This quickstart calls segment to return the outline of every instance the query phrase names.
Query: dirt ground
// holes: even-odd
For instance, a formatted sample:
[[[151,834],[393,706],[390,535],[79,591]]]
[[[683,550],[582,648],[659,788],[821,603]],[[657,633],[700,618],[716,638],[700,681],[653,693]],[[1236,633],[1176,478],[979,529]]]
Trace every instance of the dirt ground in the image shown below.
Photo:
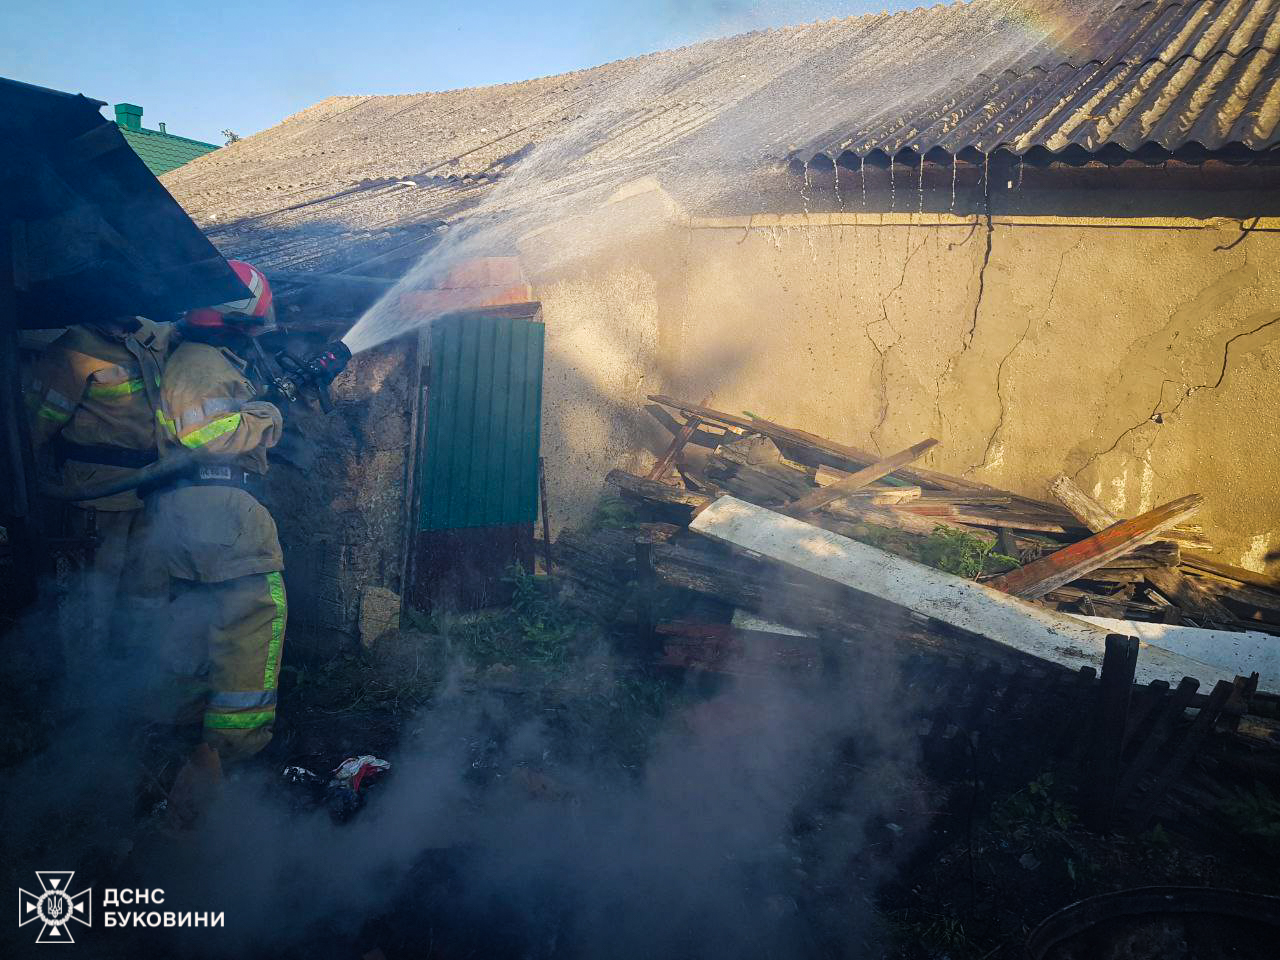
[[[1099,836],[1079,825],[1080,771],[1046,761],[1040,770],[969,745],[970,763],[944,777],[922,763],[889,784],[874,814],[856,821],[859,836],[834,870],[828,858],[850,798],[865,788],[868,749],[852,728],[806,777],[779,843],[742,868],[744,909],[776,913],[776,943],[758,945],[759,956],[899,958],[903,960],[974,960],[1021,956],[1029,930],[1054,911],[1092,894],[1154,884],[1211,885],[1280,895],[1274,863],[1280,848],[1280,817],[1261,792],[1253,808],[1234,811],[1236,832],[1203,834],[1181,822],[1162,823],[1141,833]],[[481,725],[466,746],[466,783],[477,798],[509,793],[558,817],[581,816],[583,774],[620,788],[643,781],[659,738],[699,722],[700,710],[746,681],[738,677],[659,668],[617,653],[631,638],[609,634],[528,582],[512,608],[446,621],[419,620],[381,638],[376,646],[319,663],[285,662],[277,736],[256,764],[283,791],[275,771],[295,764],[325,775],[344,757],[367,753],[396,760],[435,721],[443,689],[457,702],[485,702]],[[426,848],[356,928],[318,925],[268,952],[276,960],[298,957],[565,957],[587,955],[571,945],[575,906],[571,891],[547,883],[538,888],[537,910],[477,900],[467,886],[469,847]],[[80,835],[100,838],[79,862],[83,870],[118,876],[153,823],[168,773],[160,761],[143,776],[116,779],[138,793],[132,823],[101,824],[93,810],[63,811],[26,831],[26,852],[61,849]],[[516,733],[534,721],[543,735],[534,754],[523,748]],[[359,818],[374,810],[380,799],[375,789]],[[110,770],[110,757],[98,754],[95,771]],[[29,725],[20,731],[28,744],[40,741]],[[691,944],[689,957],[714,954]],[[119,955],[146,956],[131,947]]]
[[[1214,886],[1280,895],[1280,877],[1273,868],[1280,847],[1278,807],[1238,813],[1235,842],[1218,831],[1204,837],[1193,825],[1161,822],[1140,833],[1097,835],[1079,824],[1079,771],[1051,764],[1021,782],[983,766],[1000,762],[973,750],[977,774],[948,782],[922,776],[908,786],[906,803],[921,819],[908,829],[882,819],[869,826],[860,858],[896,864],[896,870],[878,887],[872,924],[859,931],[856,944],[840,939],[845,931],[810,929],[814,956],[859,956],[925,960],[983,960],[990,957],[1021,957],[1028,933],[1044,918],[1075,901],[1097,894],[1149,885]],[[506,612],[457,628],[450,639],[409,629],[385,638],[376,661],[342,660],[293,674],[285,729],[272,748],[277,761],[322,765],[325,759],[359,750],[393,752],[409,718],[421,719],[448,661],[459,654],[466,665],[461,683],[477,695],[495,693],[518,706],[511,717],[534,714],[553,715],[559,765],[597,764],[642,770],[655,734],[672,716],[717,693],[730,678],[640,667],[624,670],[592,660],[602,636],[579,622],[557,634]],[[388,959],[414,946],[417,933],[393,913],[369,922]],[[525,790],[552,803],[562,799],[554,764],[520,774]],[[820,896],[795,904],[801,926],[821,927],[827,910]],[[815,852],[805,811],[796,811],[792,841],[799,855]],[[419,866],[431,883],[447,883],[449,864],[439,859]],[[840,790],[839,775],[824,788]]]

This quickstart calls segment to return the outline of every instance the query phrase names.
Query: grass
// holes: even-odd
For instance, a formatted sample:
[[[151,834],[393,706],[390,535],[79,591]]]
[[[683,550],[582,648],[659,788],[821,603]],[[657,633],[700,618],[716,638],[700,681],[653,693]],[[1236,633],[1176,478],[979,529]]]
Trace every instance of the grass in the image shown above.
[[[858,524],[853,527],[855,539],[877,548],[971,580],[980,576],[1003,573],[1020,565],[1018,559],[996,552],[994,543],[955,528],[937,525],[927,538],[870,524]]]
[[[898,951],[894,956],[919,956],[961,958],[978,957],[978,945],[962,919],[952,912],[931,912],[911,909],[895,911],[883,917]]]
[[[516,563],[504,579],[512,587],[512,598],[508,607],[489,615],[468,620],[451,631],[459,648],[467,658],[478,666],[505,665],[526,665],[548,672],[559,673],[566,667],[574,641],[584,627],[580,619],[556,599],[546,578],[532,575]]]
[[[1020,565],[1017,559],[995,552],[995,544],[965,532],[938,525],[920,547],[920,560],[928,565],[952,574],[973,580],[982,575],[1005,572]]]
[[[1006,798],[992,811],[992,820],[996,827],[1012,833],[1020,827],[1031,825],[1067,830],[1079,821],[1074,809],[1062,799],[1053,774],[1046,772]]]
[[[1255,783],[1252,790],[1237,788],[1232,797],[1222,802],[1221,810],[1239,834],[1259,839],[1271,845],[1280,844],[1280,801],[1263,783]]]
[[[585,526],[586,530],[591,531],[602,529],[621,529],[635,525],[638,521],[638,514],[635,506],[618,495],[607,495],[598,500],[594,509]]]

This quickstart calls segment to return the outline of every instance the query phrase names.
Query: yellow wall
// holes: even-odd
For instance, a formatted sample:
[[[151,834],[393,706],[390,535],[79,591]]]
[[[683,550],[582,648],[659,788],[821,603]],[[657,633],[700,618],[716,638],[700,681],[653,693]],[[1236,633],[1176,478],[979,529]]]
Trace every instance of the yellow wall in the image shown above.
[[[666,440],[637,415],[645,393],[670,392],[732,411],[743,410],[886,454],[930,435],[942,441],[924,464],[1039,497],[1051,476],[1065,470],[1118,514],[1133,514],[1194,490],[1208,498],[1200,520],[1222,549],[1222,558],[1255,569],[1280,569],[1263,557],[1280,549],[1280,385],[1280,234],[1269,220],[1240,241],[1240,221],[1047,217],[954,217],[943,215],[834,215],[668,220],[664,229],[629,230],[636,217],[615,212],[616,247],[594,243],[587,258],[552,257],[537,271],[548,330],[545,448],[561,521],[580,518],[608,466],[642,461],[628,453]],[[540,248],[573,246],[572,229]]]

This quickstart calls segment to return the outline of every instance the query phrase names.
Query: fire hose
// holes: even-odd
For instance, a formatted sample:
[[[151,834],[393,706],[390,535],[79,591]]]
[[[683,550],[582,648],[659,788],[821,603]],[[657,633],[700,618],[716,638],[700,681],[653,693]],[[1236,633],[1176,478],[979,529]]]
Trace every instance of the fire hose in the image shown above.
[[[308,359],[302,361],[284,352],[277,358],[283,372],[270,377],[268,388],[271,399],[294,403],[308,391],[313,391],[324,411],[330,411],[329,386],[351,359],[351,352],[342,341],[335,341]],[[40,491],[48,498],[61,501],[86,501],[99,499],[136,489],[157,489],[192,473],[200,463],[209,461],[183,448],[150,464],[123,478],[75,487],[46,486]]]

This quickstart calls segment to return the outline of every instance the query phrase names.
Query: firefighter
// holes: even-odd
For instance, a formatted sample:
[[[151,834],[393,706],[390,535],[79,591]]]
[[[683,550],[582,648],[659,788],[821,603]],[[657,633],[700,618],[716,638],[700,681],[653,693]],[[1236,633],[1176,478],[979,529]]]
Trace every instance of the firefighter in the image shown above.
[[[172,326],[132,316],[71,326],[48,347],[36,366],[29,396],[33,417],[33,440],[38,452],[51,453],[64,485],[74,487],[125,478],[157,459],[156,415],[162,372],[171,342]],[[167,586],[159,568],[144,548],[146,519],[142,501],[133,490],[69,507],[68,524],[73,535],[96,534],[97,541],[87,572],[83,601],[86,623],[68,665],[90,666],[93,651],[121,654],[136,645],[138,622],[153,619],[167,598]]]
[[[248,359],[255,337],[275,327],[272,297],[267,280],[258,269],[235,260],[228,262],[252,294],[245,300],[189,311],[179,323],[183,339],[167,364],[160,401],[161,456],[183,449],[196,453],[199,468],[147,494],[157,546],[173,583],[175,599],[169,624],[176,633],[170,650],[185,686],[185,716],[202,720],[203,740],[180,775],[170,800],[197,809],[201,791],[221,777],[222,761],[243,759],[260,751],[271,739],[276,712],[276,693],[287,614],[282,553],[273,519],[261,502],[268,452],[282,437],[282,414],[250,379]],[[173,810],[179,821],[199,810]]]

